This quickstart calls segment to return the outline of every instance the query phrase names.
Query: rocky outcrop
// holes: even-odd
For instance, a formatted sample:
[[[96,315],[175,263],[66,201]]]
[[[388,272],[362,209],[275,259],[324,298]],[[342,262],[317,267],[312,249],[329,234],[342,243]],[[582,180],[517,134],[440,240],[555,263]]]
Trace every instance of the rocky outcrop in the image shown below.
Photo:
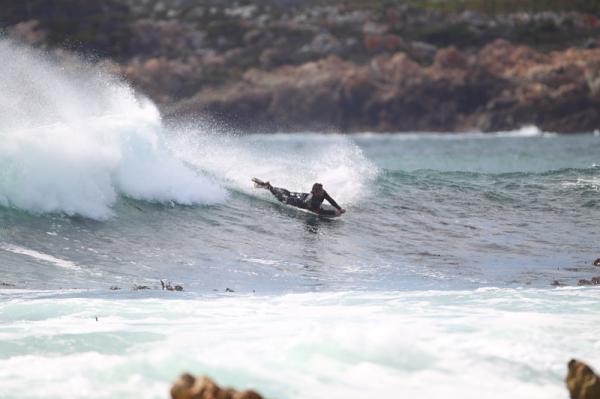
[[[29,0],[27,1],[4,2],[0,10],[0,31],[9,26],[8,32],[13,31],[18,36],[25,36],[33,44],[48,44],[66,47],[82,52],[91,52],[97,55],[109,56],[124,60],[132,51],[131,45],[130,8],[120,0],[106,0],[102,2],[71,0]],[[32,28],[35,24],[35,33]],[[45,40],[40,40],[40,35]],[[23,23],[30,25],[19,25]]]
[[[556,133],[600,130],[600,60],[598,7],[569,4],[571,11],[541,10],[524,2],[470,2],[472,9],[461,9],[449,3],[442,7],[428,2],[333,2],[286,0],[262,0],[250,3],[238,2],[175,0],[108,0],[104,2],[84,2],[72,0],[32,0],[7,4],[0,12],[0,29],[15,39],[43,48],[67,47],[88,54],[154,100],[166,116],[174,118],[205,116],[242,131],[332,130],[337,131],[419,131],[512,130],[528,124]]]
[[[229,388],[221,388],[212,380],[205,376],[195,377],[187,373],[181,375],[174,383],[170,391],[172,399],[262,399],[262,396],[251,390],[239,391]]]
[[[570,394],[570,399],[600,399],[600,379],[589,366],[582,362],[572,359],[568,364],[568,374],[566,378],[566,384]]]
[[[600,128],[600,118],[596,110],[600,102],[598,87],[598,67],[600,63],[600,52],[596,49],[573,49],[545,54],[523,46],[515,46],[503,41],[498,41],[480,51],[480,60],[497,76],[503,77],[510,84],[503,89],[502,93],[487,104],[484,110],[471,118],[472,124],[483,130],[508,130],[520,125],[533,124],[547,131],[562,132],[589,132]]]
[[[578,281],[578,285],[581,286],[596,285],[600,285],[600,276],[596,276],[598,277],[593,277],[589,280],[585,279],[581,279]]]
[[[375,57],[366,65],[360,65],[332,56],[297,66],[288,66],[269,71],[251,69],[242,76],[239,82],[200,91],[196,96],[176,103],[167,109],[167,114],[180,117],[210,114],[244,131],[261,130],[300,130],[305,129],[351,131],[363,130],[396,131],[457,131],[472,130],[493,131],[514,129],[526,125],[535,125],[546,131],[566,132],[591,131],[600,128],[600,56],[600,49],[570,50],[545,54],[527,47],[512,45],[502,39],[482,48],[476,55],[469,55],[453,47],[437,50],[431,66],[422,66],[403,52]]]

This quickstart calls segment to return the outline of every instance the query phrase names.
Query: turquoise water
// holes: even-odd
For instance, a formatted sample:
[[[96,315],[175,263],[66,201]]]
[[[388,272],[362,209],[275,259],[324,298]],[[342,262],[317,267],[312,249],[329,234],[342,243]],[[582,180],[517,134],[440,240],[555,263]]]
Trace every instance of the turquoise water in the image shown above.
[[[34,213],[11,206],[0,208],[2,231],[0,259],[5,268],[2,279],[21,288],[42,289],[71,288],[106,289],[111,286],[158,285],[160,279],[168,279],[198,293],[230,288],[241,293],[282,293],[311,291],[460,289],[486,287],[549,287],[554,280],[573,285],[597,271],[590,263],[598,256],[597,226],[600,219],[600,167],[594,163],[600,148],[600,138],[594,135],[566,136],[537,135],[532,137],[509,136],[323,136],[319,135],[219,137],[189,131],[186,135],[166,133],[170,150],[192,172],[204,177],[212,189],[224,191],[223,198],[215,204],[180,205],[174,200],[160,202],[132,199],[121,194],[109,207],[110,217],[98,219],[62,213]],[[313,181],[320,181],[349,212],[338,220],[326,220],[282,206],[267,191],[255,189],[249,180],[254,174],[295,191],[308,190]]]
[[[600,254],[597,232],[600,219],[600,135],[592,133],[564,137],[530,128],[493,134],[232,135],[214,133],[210,126],[165,127],[155,106],[121,82],[84,65],[59,68],[40,54],[0,41],[1,75],[10,77],[0,82],[0,383],[6,398],[167,398],[169,385],[182,371],[209,375],[224,385],[255,388],[270,398],[381,397],[566,398],[563,380],[568,360],[574,356],[600,368],[600,290],[577,287],[578,280],[600,275],[592,263]],[[316,180],[348,211],[341,219],[327,220],[280,205],[267,191],[255,189],[249,180],[253,175],[294,191],[307,191]],[[183,293],[160,290],[160,279],[184,286]],[[134,285],[148,286],[148,290],[131,290]]]

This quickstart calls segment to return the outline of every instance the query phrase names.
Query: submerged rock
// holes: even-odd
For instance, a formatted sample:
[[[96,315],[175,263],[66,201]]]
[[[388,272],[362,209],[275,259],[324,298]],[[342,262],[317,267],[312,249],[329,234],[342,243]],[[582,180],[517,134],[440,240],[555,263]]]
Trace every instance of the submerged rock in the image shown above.
[[[173,284],[169,281],[165,281],[161,279],[160,281],[162,289],[162,290],[175,291],[183,291],[183,287],[180,285],[171,285]]]
[[[195,377],[186,373],[180,376],[174,383],[171,389],[171,398],[174,399],[256,399],[262,399],[262,396],[251,390],[239,391],[229,388],[222,388],[209,378],[205,376]]]
[[[568,374],[566,378],[566,384],[569,390],[570,396],[571,399],[600,399],[600,379],[589,366],[582,362],[572,359],[568,364]]]
[[[134,291],[141,290],[146,290],[150,289],[150,287],[143,285],[133,285],[131,289]]]
[[[592,285],[600,285],[600,276],[596,276],[598,277],[592,277],[591,280],[583,279],[579,280],[578,283],[579,286]]]

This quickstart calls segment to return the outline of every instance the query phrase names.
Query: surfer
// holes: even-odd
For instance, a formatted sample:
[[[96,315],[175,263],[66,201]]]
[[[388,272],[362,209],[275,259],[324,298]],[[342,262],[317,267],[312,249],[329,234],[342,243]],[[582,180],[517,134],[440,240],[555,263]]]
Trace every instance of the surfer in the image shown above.
[[[267,189],[280,201],[286,204],[300,208],[309,210],[320,215],[327,216],[339,216],[346,212],[345,209],[341,208],[331,196],[323,189],[323,185],[319,183],[314,183],[310,193],[303,193],[291,192],[286,189],[278,187],[273,187],[268,181],[264,182],[256,178],[251,179],[255,183],[255,187]],[[321,207],[324,200],[327,200],[336,210],[325,209]]]

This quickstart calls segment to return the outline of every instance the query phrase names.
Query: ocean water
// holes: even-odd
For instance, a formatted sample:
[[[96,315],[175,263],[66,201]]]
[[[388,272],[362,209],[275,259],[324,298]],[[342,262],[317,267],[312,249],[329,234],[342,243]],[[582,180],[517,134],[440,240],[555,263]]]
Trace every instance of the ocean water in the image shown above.
[[[155,106],[125,83],[81,62],[57,65],[45,55],[0,40],[0,163],[0,381],[3,398],[167,398],[170,384],[182,371],[209,375],[222,385],[256,389],[268,398],[458,397],[475,398],[566,398],[566,363],[574,356],[600,369],[600,291],[593,287],[577,287],[578,280],[600,275],[591,262],[600,256],[600,134],[562,136],[527,127],[518,131],[489,134],[275,134],[253,135],[216,133],[209,124],[166,127]],[[343,217],[329,221],[279,204],[267,191],[254,188],[249,180],[253,175],[294,191],[307,191],[316,180],[348,211]],[[160,279],[184,286],[183,292],[161,291]]]

